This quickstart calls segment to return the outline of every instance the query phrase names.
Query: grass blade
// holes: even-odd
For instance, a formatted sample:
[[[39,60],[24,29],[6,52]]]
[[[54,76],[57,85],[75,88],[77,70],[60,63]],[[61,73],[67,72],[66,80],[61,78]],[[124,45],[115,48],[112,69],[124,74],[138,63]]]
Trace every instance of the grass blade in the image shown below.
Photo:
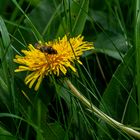
[[[135,39],[136,43],[135,41],[136,49],[136,79],[137,91],[138,99],[139,109],[140,107],[140,1],[138,0],[136,2],[136,20],[135,35]],[[140,109],[139,111],[139,119],[140,117]],[[140,123],[140,118],[139,121]]]

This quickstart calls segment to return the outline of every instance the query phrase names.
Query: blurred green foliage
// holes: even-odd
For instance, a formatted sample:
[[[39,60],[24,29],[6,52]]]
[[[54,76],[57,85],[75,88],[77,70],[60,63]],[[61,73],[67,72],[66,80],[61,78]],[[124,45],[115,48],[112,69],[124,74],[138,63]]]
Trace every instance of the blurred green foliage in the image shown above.
[[[33,89],[29,89],[24,83],[24,78],[27,73],[14,73],[14,70],[17,65],[13,63],[13,59],[16,54],[27,47],[29,43],[35,44],[39,40],[47,41],[62,37],[65,33],[71,37],[80,34],[84,35],[85,40],[93,42],[95,49],[90,52],[86,52],[81,59],[84,65],[76,66],[78,71],[78,76],[69,72],[68,77],[82,94],[83,94],[99,108],[112,117],[121,122],[127,125],[138,127],[140,123],[138,116],[139,109],[138,104],[139,101],[137,93],[136,76],[135,44],[135,31],[136,17],[135,13],[136,7],[136,2],[131,0],[99,0],[26,0],[0,0],[0,84],[0,139],[6,140],[17,139],[26,140],[30,139],[45,140],[69,140],[73,139],[76,140],[91,139],[104,140],[109,139],[128,140],[133,138],[116,129],[109,127],[106,123],[99,119],[93,114],[83,107],[83,105],[72,96],[71,97],[70,91],[64,83],[59,79],[51,80],[47,77],[44,79],[39,91],[36,94]]]

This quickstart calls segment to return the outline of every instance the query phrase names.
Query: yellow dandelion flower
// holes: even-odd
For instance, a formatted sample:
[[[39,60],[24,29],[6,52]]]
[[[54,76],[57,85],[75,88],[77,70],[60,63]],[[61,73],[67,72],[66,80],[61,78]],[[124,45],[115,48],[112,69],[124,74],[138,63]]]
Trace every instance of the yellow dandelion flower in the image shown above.
[[[22,50],[23,56],[16,55],[14,60],[13,61],[21,65],[14,71],[17,72],[25,71],[29,71],[31,72],[25,79],[25,84],[29,84],[29,88],[31,88],[36,81],[35,89],[37,91],[45,75],[46,76],[52,74],[59,76],[61,72],[62,73],[65,75],[67,73],[67,69],[69,68],[73,71],[76,72],[76,68],[73,65],[74,61],[76,61],[81,64],[83,63],[79,60],[79,58],[83,53],[85,51],[93,49],[92,43],[90,43],[82,40],[84,39],[80,34],[79,36],[71,38],[68,39],[67,36],[65,36],[61,39],[56,40],[43,43],[39,41],[38,44],[37,44],[34,46],[30,44],[28,47],[30,49],[26,50]]]

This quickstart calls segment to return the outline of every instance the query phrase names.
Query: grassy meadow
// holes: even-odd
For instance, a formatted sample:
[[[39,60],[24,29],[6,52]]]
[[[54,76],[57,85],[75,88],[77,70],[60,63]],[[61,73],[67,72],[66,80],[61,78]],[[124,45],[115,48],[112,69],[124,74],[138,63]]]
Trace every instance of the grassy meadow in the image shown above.
[[[140,139],[140,47],[140,0],[45,0],[0,0],[0,140],[133,140]]]

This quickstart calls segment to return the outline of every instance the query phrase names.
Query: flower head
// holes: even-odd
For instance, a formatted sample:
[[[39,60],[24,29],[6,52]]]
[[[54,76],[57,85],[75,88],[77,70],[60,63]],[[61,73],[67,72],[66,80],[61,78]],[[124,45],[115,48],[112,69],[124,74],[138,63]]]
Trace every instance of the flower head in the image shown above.
[[[14,71],[17,72],[25,71],[29,71],[31,72],[25,79],[25,83],[30,85],[28,86],[31,88],[36,81],[35,89],[37,91],[44,77],[45,76],[53,74],[59,76],[61,72],[62,73],[65,75],[67,73],[67,69],[69,68],[73,71],[76,72],[76,70],[74,66],[73,65],[74,61],[76,61],[81,64],[83,63],[79,60],[79,58],[83,53],[85,51],[90,50],[93,48],[91,43],[84,41],[83,42],[83,37],[79,35],[79,36],[71,38],[68,39],[67,36],[65,36],[61,39],[56,40],[43,43],[40,41],[34,46],[30,44],[29,43],[28,50],[22,50],[23,56],[16,55],[14,62],[18,63],[21,65]]]

